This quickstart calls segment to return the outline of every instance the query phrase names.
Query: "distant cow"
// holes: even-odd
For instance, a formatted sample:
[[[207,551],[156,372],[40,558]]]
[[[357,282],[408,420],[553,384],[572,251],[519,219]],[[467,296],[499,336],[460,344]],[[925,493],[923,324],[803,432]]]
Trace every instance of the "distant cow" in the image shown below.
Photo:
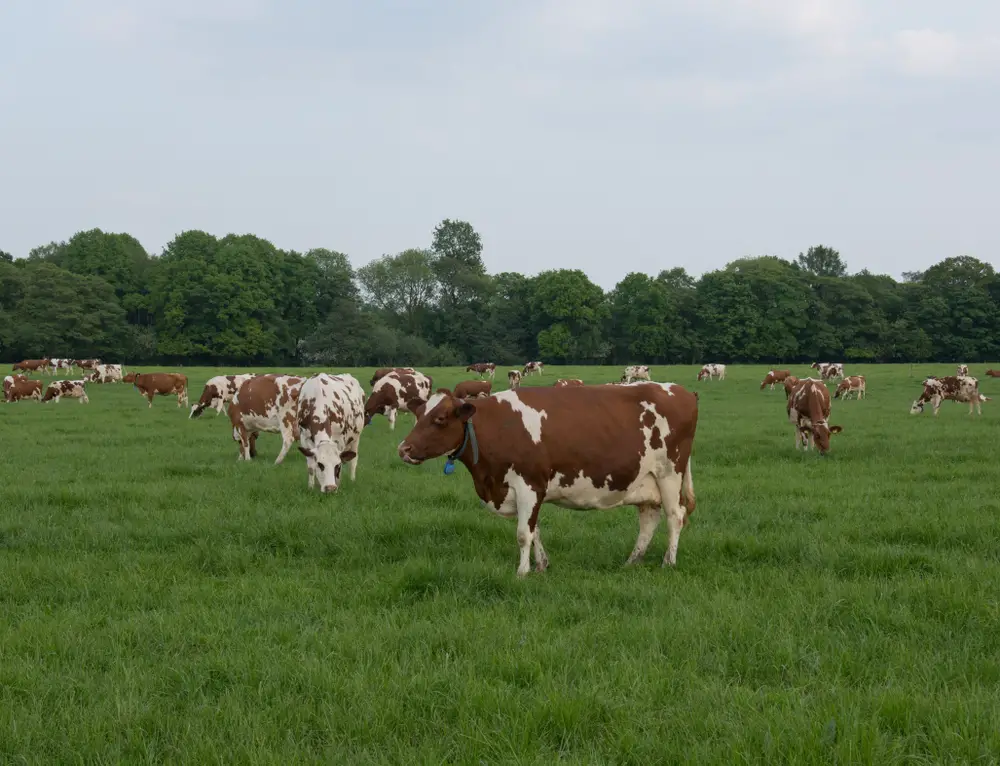
[[[809,449],[814,444],[823,456],[830,450],[830,435],[842,432],[842,426],[831,426],[827,423],[830,414],[831,400],[829,391],[821,380],[806,378],[795,384],[788,398],[786,407],[789,421],[795,425],[796,449]]]
[[[306,458],[308,474],[308,485],[311,489],[317,482],[322,493],[336,491],[339,485],[342,463],[349,463],[351,481],[356,479],[359,441],[365,424],[365,395],[360,383],[350,374],[332,375],[321,373],[304,381],[299,391],[296,413],[300,444],[299,449]]]
[[[466,372],[476,372],[481,378],[484,374],[489,376],[492,380],[494,378],[496,365],[493,363],[475,363],[470,365],[466,368]]]
[[[492,387],[492,382],[488,381],[464,381],[455,386],[453,394],[456,398],[484,398],[490,395]]]
[[[391,372],[404,373],[412,374],[417,371],[411,367],[401,367],[393,368],[381,368],[376,371],[370,381],[370,386],[374,387],[377,381]]]
[[[43,371],[47,369],[49,360],[45,359],[31,359],[27,360],[23,360],[12,365],[12,371],[16,371],[21,370],[27,373]]]
[[[394,370],[378,379],[365,405],[366,425],[371,423],[374,415],[381,414],[387,417],[390,425],[390,430],[394,430],[397,412],[401,410],[414,413],[427,402],[432,390],[432,379],[418,371],[404,372]]]
[[[208,407],[217,410],[217,417],[222,413],[224,406],[232,400],[244,382],[254,377],[254,374],[217,375],[209,379],[206,383],[199,401],[191,407],[189,418],[198,418]]]
[[[924,388],[922,394],[911,406],[910,414],[923,413],[925,403],[931,402],[933,409],[933,414],[937,417],[942,401],[947,400],[964,403],[968,403],[970,417],[973,413],[973,407],[981,416],[981,402],[992,400],[980,394],[978,388],[978,379],[968,376],[948,376],[943,378],[928,377],[924,382]]]
[[[84,380],[63,380],[50,383],[46,390],[42,401],[46,402],[54,400],[57,404],[61,397],[74,398],[78,398],[81,404],[89,403],[89,399],[87,395]]]
[[[508,385],[511,390],[517,390],[520,386],[522,376],[521,372],[517,370],[510,370],[508,373]]]
[[[819,371],[822,380],[827,380],[844,377],[843,365],[840,363],[825,363],[813,362],[811,368]]]
[[[866,380],[864,376],[856,375],[845,377],[839,384],[834,394],[835,399],[840,398],[847,399],[851,393],[855,393],[855,399],[866,398]]]
[[[541,541],[538,517],[543,502],[583,511],[633,505],[639,508],[639,533],[628,564],[642,559],[663,514],[668,518],[669,538],[663,564],[675,566],[680,532],[695,505],[690,459],[698,416],[697,396],[679,386],[652,382],[618,386],[582,386],[559,391],[539,386],[520,391],[504,391],[475,404],[435,393],[410,434],[400,444],[397,451],[404,462],[415,465],[446,454],[464,464],[472,476],[476,492],[487,508],[502,516],[517,519],[517,538],[520,550],[518,576],[528,575],[532,548],[537,569],[542,572],[549,562]]]
[[[623,382],[630,383],[636,380],[650,381],[650,375],[649,367],[645,365],[631,365],[626,367],[620,380]]]
[[[579,379],[558,379],[553,385],[558,388],[573,387],[584,386],[585,384],[583,380]]]
[[[41,400],[42,396],[42,381],[29,379],[23,376],[18,375],[16,376],[7,376],[4,380],[4,393],[6,402],[15,402],[24,399],[34,399]]]
[[[525,364],[522,373],[525,376],[532,374],[542,375],[544,364],[540,361],[532,361]]]
[[[70,371],[72,364],[72,360],[68,359],[54,358],[47,359],[47,370],[54,374],[61,370]]]
[[[78,367],[82,370],[94,370],[102,361],[98,359],[75,359],[70,361],[72,366]]]
[[[152,407],[154,396],[159,395],[177,395],[177,407],[188,405],[187,376],[179,373],[169,373],[157,372],[136,374],[133,382],[134,386],[148,402],[148,407]]]
[[[122,365],[118,364],[97,364],[90,373],[83,378],[89,382],[103,383],[122,382],[124,375]]]
[[[761,383],[760,390],[763,390],[766,386],[770,386],[770,390],[773,390],[776,383],[781,383],[791,375],[790,371],[786,370],[770,370]]]
[[[294,442],[299,439],[297,405],[303,378],[294,375],[256,375],[244,382],[231,402],[228,413],[233,429],[233,440],[240,445],[238,460],[249,460],[257,456],[256,441],[260,432],[279,433],[282,439],[282,447],[275,461],[276,465],[281,463]]]
[[[957,376],[968,376],[969,371],[968,370],[968,366],[964,364],[960,364],[957,368]]]
[[[697,380],[700,381],[707,377],[710,381],[717,377],[720,381],[725,379],[726,373],[726,365],[722,364],[705,364],[698,373]]]
[[[1000,370],[989,369],[984,374],[989,377],[1000,378]]]

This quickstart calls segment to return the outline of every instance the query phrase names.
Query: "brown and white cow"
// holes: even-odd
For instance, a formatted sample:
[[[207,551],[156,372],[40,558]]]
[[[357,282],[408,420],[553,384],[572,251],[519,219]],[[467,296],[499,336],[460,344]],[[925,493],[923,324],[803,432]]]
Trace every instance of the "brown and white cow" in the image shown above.
[[[397,413],[401,410],[413,413],[426,403],[432,392],[432,379],[418,371],[404,372],[393,370],[378,379],[365,405],[366,425],[371,423],[374,415],[381,414],[387,417],[390,425],[390,430],[394,430]]]
[[[488,381],[465,381],[457,384],[454,389],[453,394],[456,398],[483,398],[487,397],[491,394],[492,382]]]
[[[786,408],[789,421],[795,425],[795,439],[796,449],[809,449],[814,443],[821,455],[826,455],[830,448],[830,435],[842,432],[842,426],[830,426],[828,422],[831,406],[830,392],[820,379],[807,378],[799,381],[794,385],[787,401]]]
[[[139,373],[133,371],[126,374],[123,379],[123,383],[134,383],[136,377]]]
[[[680,532],[695,505],[690,459],[698,416],[697,396],[675,384],[638,383],[630,385],[573,387],[559,392],[550,387],[534,387],[519,391],[504,391],[478,403],[435,393],[410,434],[397,447],[402,461],[414,465],[447,454],[450,463],[459,459],[471,473],[476,491],[485,506],[501,516],[517,519],[517,538],[520,550],[518,576],[528,575],[532,548],[537,569],[542,572],[549,563],[541,541],[538,517],[543,502],[580,510],[605,509],[634,504],[639,510],[639,534],[628,564],[642,559],[664,512],[670,533],[664,564],[675,565]]]
[[[957,376],[963,377],[964,376],[968,376],[969,372],[968,365],[964,364],[959,364],[957,368]]]
[[[299,391],[296,415],[299,432],[300,451],[306,457],[309,488],[318,483],[321,493],[333,492],[338,489],[342,464],[349,463],[351,481],[356,480],[358,448],[365,421],[365,394],[360,383],[350,374],[332,375],[321,373],[304,380]]]
[[[558,379],[553,385],[553,387],[560,388],[584,386],[585,384],[583,380],[579,379]]]
[[[189,418],[198,418],[208,407],[217,410],[217,417],[222,413],[224,406],[232,400],[243,383],[255,376],[254,374],[217,375],[209,379],[206,383],[199,401],[191,407]]]
[[[823,363],[815,362],[811,364],[811,369],[815,369],[819,371],[822,381],[844,377],[843,365],[840,363]]]
[[[70,361],[72,366],[78,367],[82,370],[94,370],[102,361],[98,359],[75,359]]]
[[[81,404],[89,403],[89,399],[87,395],[84,380],[61,380],[50,383],[46,390],[42,401],[46,402],[54,400],[57,404],[61,397],[74,398],[78,398]]]
[[[968,403],[970,417],[975,408],[981,416],[981,402],[992,400],[979,393],[978,386],[978,381],[975,377],[967,376],[947,376],[942,378],[928,377],[924,382],[923,394],[911,405],[910,414],[922,413],[926,403],[932,403],[934,417],[938,415],[942,401],[947,400],[963,403]]]
[[[23,360],[12,365],[12,371],[16,371],[20,370],[30,374],[33,372],[43,372],[47,369],[49,360],[45,359],[31,359],[27,360]]]
[[[1000,370],[988,369],[984,374],[988,377],[1000,378]]]
[[[170,395],[177,395],[177,407],[188,405],[188,380],[186,375],[178,373],[155,372],[149,373],[136,374],[132,384],[148,402],[148,408],[152,407],[154,396],[159,395],[165,396]]]
[[[374,387],[377,381],[391,372],[403,373],[407,373],[411,374],[417,371],[411,367],[399,367],[395,368],[389,367],[391,368],[381,368],[375,371],[372,378],[370,380],[370,386]]]
[[[299,439],[297,405],[303,378],[298,376],[270,374],[255,376],[244,382],[231,402],[228,413],[233,429],[233,440],[240,445],[238,460],[249,460],[256,457],[256,440],[260,432],[279,433],[282,439],[282,447],[275,461],[275,465],[281,463],[294,442]]]
[[[523,366],[522,375],[527,376],[531,374],[535,374],[542,375],[544,366],[541,361],[530,361]]]
[[[834,394],[835,399],[840,398],[847,399],[851,393],[855,393],[855,399],[866,398],[866,380],[864,376],[856,375],[846,377],[840,382]]]
[[[24,399],[34,399],[41,400],[42,396],[42,381],[29,379],[25,376],[17,375],[15,376],[7,376],[4,380],[4,386],[5,402],[15,402]]]
[[[61,371],[70,372],[72,365],[72,360],[59,358],[49,358],[47,361],[47,371],[54,375]]]
[[[508,373],[508,383],[509,389],[514,390],[518,389],[520,387],[522,376],[521,372],[517,370],[510,370]]]
[[[623,382],[630,383],[636,380],[650,381],[650,371],[648,366],[644,365],[630,365],[626,367],[620,380]]]
[[[800,381],[799,377],[792,375],[787,376],[783,382],[783,386],[786,394],[786,400],[790,395]]]
[[[122,365],[118,364],[97,364],[84,378],[87,382],[106,383],[119,382],[123,381],[124,374]]]
[[[722,364],[705,364],[698,373],[697,380],[700,381],[707,377],[710,380],[714,380],[717,376],[720,381],[725,379],[726,373],[726,365]]]
[[[776,383],[783,383],[785,379],[789,377],[791,373],[787,370],[770,370],[761,383],[760,390],[763,390],[766,386],[770,386],[770,390],[773,390]]]
[[[475,363],[470,365],[466,368],[466,372],[476,372],[481,378],[484,374],[489,376],[492,380],[494,378],[496,365],[495,363]]]

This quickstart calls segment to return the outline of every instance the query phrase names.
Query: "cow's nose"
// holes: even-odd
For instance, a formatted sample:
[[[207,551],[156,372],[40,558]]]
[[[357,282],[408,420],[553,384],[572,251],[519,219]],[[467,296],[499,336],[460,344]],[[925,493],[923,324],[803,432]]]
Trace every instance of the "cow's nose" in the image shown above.
[[[410,445],[406,444],[405,441],[401,441],[397,448],[398,455],[402,458],[406,456],[410,450]]]
[[[327,493],[336,492],[338,488],[337,485],[325,485],[321,488],[323,493]]]

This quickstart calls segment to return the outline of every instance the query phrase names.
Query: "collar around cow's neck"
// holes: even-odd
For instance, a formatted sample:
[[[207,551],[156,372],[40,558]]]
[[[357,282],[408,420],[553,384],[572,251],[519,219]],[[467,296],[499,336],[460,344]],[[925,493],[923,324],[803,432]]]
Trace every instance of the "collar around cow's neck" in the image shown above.
[[[459,459],[465,451],[467,447],[471,445],[473,458],[472,459],[473,465],[478,464],[479,456],[478,444],[474,428],[470,419],[465,422],[463,441],[457,450],[448,456],[445,467],[445,474],[453,473],[455,461]]]

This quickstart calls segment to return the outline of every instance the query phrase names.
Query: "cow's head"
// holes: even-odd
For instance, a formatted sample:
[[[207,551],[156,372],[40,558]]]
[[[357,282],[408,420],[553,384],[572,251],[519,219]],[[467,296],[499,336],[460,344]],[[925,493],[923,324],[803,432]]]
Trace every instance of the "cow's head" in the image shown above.
[[[398,454],[404,462],[415,465],[454,451],[460,447],[465,436],[466,424],[476,411],[476,406],[470,402],[454,397],[451,393],[443,391],[431,397],[413,429],[398,446]]]
[[[830,446],[830,438],[832,434],[842,433],[843,428],[838,425],[831,426],[825,420],[816,422],[812,426],[812,433],[814,442],[820,454],[825,455],[829,452]]]
[[[44,403],[53,400],[59,392],[57,386],[51,384],[46,390],[44,396],[41,401]]]
[[[850,389],[850,383],[845,380],[840,383],[835,391],[834,396],[835,400],[836,399],[840,398],[843,393]]]
[[[325,441],[317,445],[312,449],[299,446],[299,450],[306,458],[309,469],[315,476],[321,492],[325,493],[337,491],[339,484],[342,465],[356,458],[356,452],[349,450],[341,452],[333,442]]]
[[[395,397],[395,391],[389,386],[382,386],[372,392],[365,403],[365,425],[370,425],[375,415],[378,414],[387,415],[389,410],[396,406]]]
[[[205,410],[211,407],[217,406],[217,402],[221,399],[221,394],[214,384],[207,384],[198,402],[191,407],[189,419],[199,417]]]

